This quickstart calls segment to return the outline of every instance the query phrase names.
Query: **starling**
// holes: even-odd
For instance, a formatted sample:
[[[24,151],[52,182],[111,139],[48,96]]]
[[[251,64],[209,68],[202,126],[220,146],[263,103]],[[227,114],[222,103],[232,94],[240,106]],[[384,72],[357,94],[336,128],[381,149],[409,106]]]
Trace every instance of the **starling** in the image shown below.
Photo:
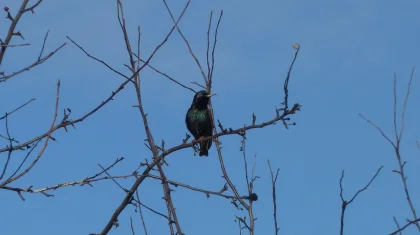
[[[213,140],[208,140],[203,142],[201,139],[208,136],[212,136],[213,124],[210,117],[210,113],[208,108],[208,104],[210,97],[216,95],[203,90],[196,93],[194,97],[193,101],[186,115],[186,124],[188,129],[194,138],[193,142],[200,141],[200,149],[199,156],[208,156],[208,151],[210,148]]]

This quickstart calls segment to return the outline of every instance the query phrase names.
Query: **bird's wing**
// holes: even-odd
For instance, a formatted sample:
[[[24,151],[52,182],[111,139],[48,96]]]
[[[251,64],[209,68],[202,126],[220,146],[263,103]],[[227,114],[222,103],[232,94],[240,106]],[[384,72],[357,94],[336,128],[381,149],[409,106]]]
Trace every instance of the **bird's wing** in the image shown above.
[[[213,134],[213,124],[212,119],[210,115],[210,114],[209,110],[207,113],[208,117],[207,120],[208,120],[207,122],[208,128],[206,128],[206,132],[208,132],[204,134],[207,136],[212,136]],[[208,147],[207,147],[209,150],[212,144],[212,140],[209,140],[208,143]]]
[[[187,128],[191,134],[192,134],[195,139],[199,138],[197,136],[197,132],[196,128],[193,123],[191,119],[189,117],[189,113],[190,115],[191,108],[190,108],[187,113],[186,116],[185,123],[186,121]]]

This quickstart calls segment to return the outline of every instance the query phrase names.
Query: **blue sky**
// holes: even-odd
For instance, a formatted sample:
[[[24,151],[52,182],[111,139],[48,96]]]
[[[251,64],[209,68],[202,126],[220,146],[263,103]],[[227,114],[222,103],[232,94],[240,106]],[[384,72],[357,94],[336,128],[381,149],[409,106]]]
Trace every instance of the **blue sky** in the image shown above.
[[[219,33],[213,91],[218,94],[212,100],[216,117],[227,127],[236,128],[251,122],[253,111],[257,116],[257,121],[270,120],[275,113],[274,108],[282,102],[282,84],[294,52],[291,45],[296,42],[302,46],[290,82],[290,103],[302,103],[302,111],[291,118],[298,124],[287,131],[281,124],[248,132],[247,155],[250,161],[257,155],[256,174],[261,177],[254,187],[260,198],[254,205],[257,234],[273,234],[271,186],[266,162],[269,158],[273,166],[280,169],[277,194],[280,234],[291,235],[334,234],[339,233],[341,205],[339,194],[339,181],[342,169],[346,170],[344,195],[348,199],[361,187],[366,184],[380,166],[384,165],[382,172],[366,192],[362,193],[346,211],[345,234],[388,234],[395,229],[393,215],[402,223],[412,217],[404,195],[401,180],[392,170],[398,167],[391,147],[378,132],[358,116],[360,112],[383,128],[387,134],[392,135],[392,97],[393,73],[397,73],[400,104],[413,65],[420,65],[418,46],[420,35],[419,1],[409,0],[403,2],[370,0],[345,2],[333,1],[273,0],[249,1],[232,0],[228,1],[192,1],[180,25],[200,60],[204,63],[209,10],[225,10]],[[50,143],[43,157],[32,171],[10,186],[39,188],[68,181],[79,180],[101,171],[97,164],[107,165],[123,155],[126,159],[110,172],[114,175],[130,174],[141,161],[152,156],[142,142],[146,138],[138,110],[132,107],[136,102],[134,89],[130,86],[117,96],[111,103],[67,133],[61,129],[53,135],[59,141]],[[48,130],[54,111],[56,79],[61,79],[60,108],[72,108],[72,118],[80,117],[105,99],[124,80],[88,57],[70,43],[48,62],[0,85],[1,112],[7,112],[34,97],[36,101],[10,118],[10,129],[12,136],[21,141],[30,139]],[[45,32],[51,30],[45,52],[51,51],[71,37],[88,51],[121,71],[130,72],[122,65],[129,63],[116,15],[115,0],[68,1],[43,1],[34,15],[25,14],[17,27],[31,47],[8,48],[0,71],[13,72],[37,59]],[[54,192],[55,198],[26,194],[24,203],[14,192],[0,191],[2,205],[0,226],[4,235],[32,234],[84,234],[100,232],[125,195],[114,183],[105,181],[89,186],[64,188]],[[187,132],[183,119],[194,95],[147,68],[142,74],[143,101],[155,140],[165,139],[166,146],[178,145]],[[207,199],[204,195],[177,187],[173,199],[185,234],[239,234],[234,218],[245,213],[237,211],[226,199],[214,197]],[[136,41],[137,25],[142,29],[142,55],[147,56],[165,36],[173,24],[161,1],[124,1],[126,18],[132,43]],[[207,159],[194,156],[192,149],[185,149],[167,157],[169,165],[165,170],[169,179],[212,190],[219,190],[224,184],[216,152],[213,146]],[[410,190],[416,208],[420,211],[420,189],[415,181],[419,176],[420,152],[415,143],[420,137],[418,120],[420,115],[416,105],[420,97],[418,75],[414,79],[406,117],[406,127],[402,148]],[[150,63],[183,83],[202,82],[202,77],[180,36],[176,32]],[[239,136],[221,137],[226,166],[231,178],[242,193],[246,192]],[[149,178],[139,189],[144,203],[162,212],[166,211],[160,182]],[[142,234],[139,216],[131,205],[119,216],[120,226],[109,234],[130,234],[129,216],[133,217],[138,234]],[[167,234],[168,230],[165,219],[144,210],[149,234]],[[181,11],[185,1],[167,1],[177,17]],[[14,15],[20,1],[5,0],[1,4],[9,7]],[[3,18],[0,22],[0,37],[4,37],[10,21]],[[11,163],[14,167],[24,155],[15,152]],[[404,235],[416,234],[416,227],[405,229]],[[133,180],[122,180],[121,184],[130,188]],[[1,122],[0,133],[5,135],[5,126]],[[14,38],[13,44],[23,43],[21,39]],[[9,143],[1,140],[2,148]],[[3,152],[0,163],[7,157]]]

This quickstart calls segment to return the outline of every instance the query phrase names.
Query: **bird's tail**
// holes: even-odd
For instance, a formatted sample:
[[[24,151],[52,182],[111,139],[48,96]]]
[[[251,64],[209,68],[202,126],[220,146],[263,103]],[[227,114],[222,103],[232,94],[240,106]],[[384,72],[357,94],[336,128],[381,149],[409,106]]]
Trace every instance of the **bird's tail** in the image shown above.
[[[207,141],[205,142],[200,143],[200,147],[199,156],[208,156],[208,143]]]

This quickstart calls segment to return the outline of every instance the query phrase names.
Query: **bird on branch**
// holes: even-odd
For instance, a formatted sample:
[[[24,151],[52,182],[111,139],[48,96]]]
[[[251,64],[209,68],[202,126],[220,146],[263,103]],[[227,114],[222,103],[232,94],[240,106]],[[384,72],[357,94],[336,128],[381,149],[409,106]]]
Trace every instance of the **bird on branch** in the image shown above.
[[[208,105],[211,96],[216,95],[203,90],[196,93],[192,102],[191,106],[187,112],[186,117],[186,122],[187,128],[194,138],[193,143],[199,142],[200,148],[199,152],[199,156],[208,156],[208,151],[212,144],[212,140],[202,141],[203,137],[212,136],[213,128],[213,123],[210,116],[210,111]]]

